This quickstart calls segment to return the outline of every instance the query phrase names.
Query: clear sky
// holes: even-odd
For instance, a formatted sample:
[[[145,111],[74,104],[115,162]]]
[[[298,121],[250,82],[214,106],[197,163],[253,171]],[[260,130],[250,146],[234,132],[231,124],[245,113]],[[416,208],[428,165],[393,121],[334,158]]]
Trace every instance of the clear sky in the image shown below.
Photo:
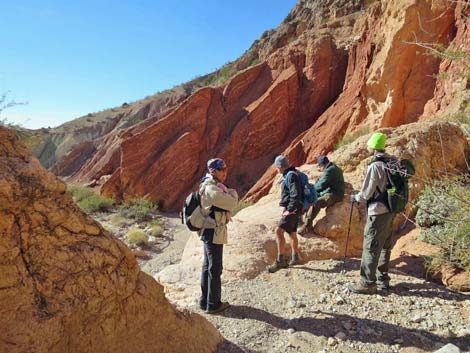
[[[295,4],[297,0],[240,0],[234,1],[212,0],[119,0],[22,0],[12,1],[0,0],[0,94],[9,91],[9,98],[18,101],[28,101],[27,105],[14,107],[3,112],[1,117],[31,128],[55,126],[85,114],[137,100],[210,72],[241,55],[265,30],[277,27]]]

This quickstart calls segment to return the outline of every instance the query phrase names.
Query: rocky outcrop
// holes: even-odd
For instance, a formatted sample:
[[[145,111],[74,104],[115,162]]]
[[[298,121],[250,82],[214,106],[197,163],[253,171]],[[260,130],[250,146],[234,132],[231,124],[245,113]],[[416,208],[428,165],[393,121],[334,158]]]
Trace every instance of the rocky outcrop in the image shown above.
[[[213,326],[200,316],[186,312],[179,312],[167,302],[161,286],[150,277],[142,272],[130,250],[80,210],[66,193],[65,185],[52,174],[41,167],[39,163],[17,139],[13,132],[0,127],[0,329],[2,336],[0,343],[0,351],[12,353],[29,352],[146,352],[213,352],[221,340],[221,336]]]
[[[391,258],[391,262],[394,268],[411,275],[421,278],[433,279],[444,284],[448,288],[454,291],[465,293],[470,293],[470,273],[449,264],[442,265],[441,268],[435,269],[435,273],[428,272],[425,267],[424,257],[432,258],[437,256],[441,250],[438,246],[429,244],[419,240],[420,229],[418,228],[411,231],[399,239],[392,250]]]
[[[271,162],[273,155],[283,150],[294,137],[313,122],[315,118],[325,110],[341,91],[346,61],[345,53],[337,48],[329,35],[311,39],[307,48],[293,46],[271,57],[268,61],[248,69],[237,75],[224,87],[202,89],[197,92],[169,115],[136,134],[128,133],[121,145],[120,167],[101,189],[103,194],[124,200],[145,195],[157,201],[168,210],[179,206],[189,189],[197,184],[205,170],[205,162],[216,154],[225,159],[231,172],[228,183],[242,192],[260,176]],[[329,62],[329,66],[317,64],[322,60]],[[307,92],[301,88],[307,85],[311,87]]]
[[[215,156],[225,157],[232,172],[229,182],[250,200],[258,200],[269,192],[276,171],[270,166],[275,155],[282,152],[288,155],[293,165],[313,164],[318,154],[330,152],[343,134],[362,128],[394,127],[441,115],[450,115],[465,106],[468,93],[466,75],[457,75],[466,69],[463,60],[444,60],[429,48],[465,52],[469,46],[468,17],[468,4],[456,1],[431,1],[301,0],[277,28],[266,32],[238,59],[223,68],[231,78],[228,82],[219,78],[221,70],[145,100],[114,109],[114,113],[82,118],[55,131],[49,142],[36,148],[41,157],[47,167],[55,164],[54,171],[74,182],[102,185],[102,192],[119,200],[140,197],[149,197],[163,205],[165,209],[175,209],[204,173],[206,160]]]
[[[416,167],[416,176],[411,180],[410,201],[406,213],[410,218],[414,212],[414,202],[420,191],[434,179],[441,178],[444,173],[454,173],[466,168],[465,156],[469,154],[470,148],[468,142],[459,126],[451,123],[434,122],[407,124],[398,128],[389,128],[381,130],[389,136],[387,150],[397,157],[410,159]],[[258,275],[276,257],[275,229],[283,210],[278,206],[281,186],[275,181],[271,184],[269,194],[262,198],[254,205],[246,208],[236,215],[228,227],[229,243],[224,250],[224,280],[229,281],[235,279],[252,278]],[[314,226],[314,234],[299,238],[302,260],[307,261],[343,257],[345,252],[351,207],[348,195],[344,201],[320,213]],[[202,247],[197,237],[193,236],[187,244],[180,264],[171,266],[160,273],[158,277],[170,293],[170,297],[182,303],[198,291],[196,286],[202,259]],[[363,136],[356,141],[330,154],[329,158],[344,169],[347,195],[360,188],[371,156],[366,147],[368,136]],[[366,220],[365,205],[353,205],[347,256],[360,256],[362,251],[363,231]],[[310,175],[309,180],[315,180],[320,175],[312,165],[303,165],[300,169]],[[396,219],[395,230],[402,227],[407,220],[400,214]],[[453,144],[442,144],[441,141],[453,141]],[[285,253],[290,253],[290,249],[286,249]]]
[[[440,5],[430,1],[406,1],[392,2],[378,1],[370,4],[366,14],[356,22],[354,31],[356,35],[350,43],[348,67],[343,91],[336,101],[324,112],[308,130],[297,137],[284,152],[295,165],[314,162],[318,154],[330,152],[342,135],[359,127],[374,129],[382,127],[395,127],[400,125],[418,121],[422,115],[425,105],[433,96],[436,82],[435,75],[443,72],[439,71],[439,58],[429,55],[427,49],[413,43],[419,42],[440,44],[444,47],[452,43],[455,35],[454,5],[443,1]],[[248,193],[247,198],[254,200],[267,193],[275,171],[271,167]]]

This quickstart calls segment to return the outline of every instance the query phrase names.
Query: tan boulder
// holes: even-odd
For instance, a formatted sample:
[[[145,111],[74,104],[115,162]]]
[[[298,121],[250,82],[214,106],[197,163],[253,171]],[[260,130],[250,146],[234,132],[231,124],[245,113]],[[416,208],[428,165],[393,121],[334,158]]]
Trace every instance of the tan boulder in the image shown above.
[[[65,184],[41,167],[39,163],[17,139],[14,132],[0,126],[0,331],[2,335],[0,342],[0,352],[19,353],[35,352],[39,353],[86,352],[139,352],[143,353],[160,352],[214,352],[222,338],[216,329],[202,317],[188,312],[179,312],[166,300],[162,287],[149,276],[141,272],[134,256],[127,247],[81,211],[67,194]]]

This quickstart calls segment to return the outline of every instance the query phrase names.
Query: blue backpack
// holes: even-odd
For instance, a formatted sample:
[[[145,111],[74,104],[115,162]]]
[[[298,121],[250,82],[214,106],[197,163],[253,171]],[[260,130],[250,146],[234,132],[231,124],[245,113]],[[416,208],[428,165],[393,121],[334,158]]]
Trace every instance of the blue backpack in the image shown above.
[[[290,173],[294,173],[298,175],[300,179],[301,187],[303,191],[303,208],[305,212],[309,207],[317,202],[318,198],[317,192],[314,185],[308,182],[308,176],[304,173],[297,170],[295,171],[290,171],[286,174],[284,182],[286,187],[288,187],[287,182],[288,176]]]

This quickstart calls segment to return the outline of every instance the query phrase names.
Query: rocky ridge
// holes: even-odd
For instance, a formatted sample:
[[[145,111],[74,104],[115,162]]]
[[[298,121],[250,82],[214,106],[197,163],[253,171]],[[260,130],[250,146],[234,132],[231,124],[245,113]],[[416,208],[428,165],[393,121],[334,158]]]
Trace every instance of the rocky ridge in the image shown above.
[[[55,170],[71,177],[71,181],[102,186],[102,192],[119,200],[145,196],[161,202],[166,209],[175,209],[203,172],[206,159],[218,155],[226,159],[230,168],[237,170],[228,182],[243,193],[249,190],[247,197],[255,201],[267,193],[275,172],[269,168],[274,155],[284,151],[296,165],[313,162],[319,153],[328,152],[344,132],[363,128],[391,127],[457,111],[466,98],[466,79],[461,77],[456,85],[450,85],[445,76],[458,74],[460,64],[446,61],[431,55],[423,43],[439,44],[444,48],[468,49],[468,4],[462,2],[401,0],[397,2],[379,1],[327,1],[301,0],[277,29],[263,34],[244,55],[233,63],[233,76],[225,85],[207,87],[180,98],[174,106],[169,103],[167,111],[134,127],[106,135],[92,143],[86,142],[76,147]]]

